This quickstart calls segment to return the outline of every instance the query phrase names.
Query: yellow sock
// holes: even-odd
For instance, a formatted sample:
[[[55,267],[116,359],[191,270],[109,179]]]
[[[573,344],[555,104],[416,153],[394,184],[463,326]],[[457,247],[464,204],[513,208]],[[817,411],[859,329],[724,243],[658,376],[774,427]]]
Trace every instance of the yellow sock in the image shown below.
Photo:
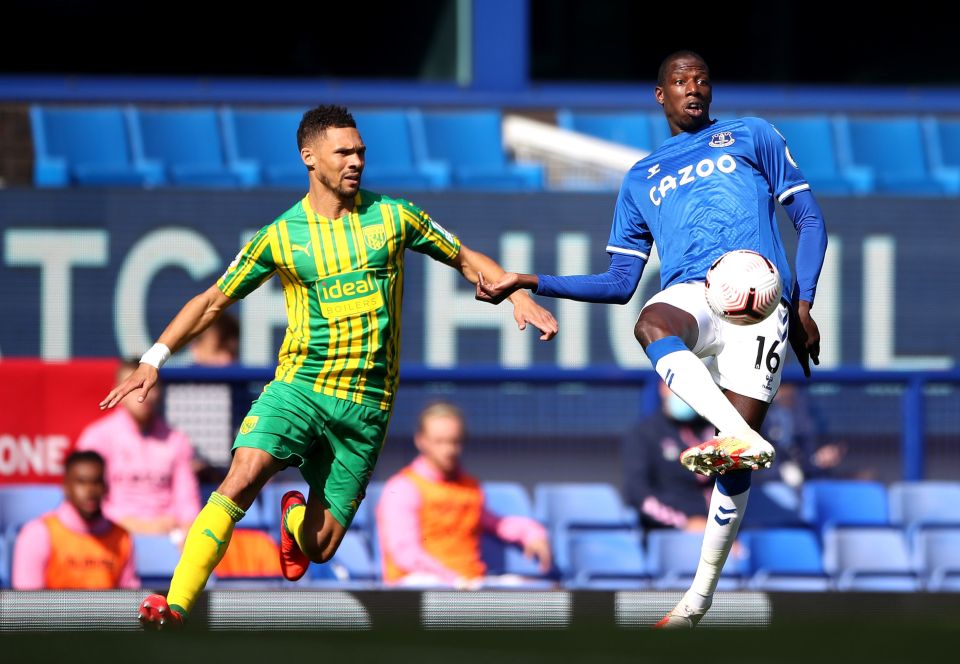
[[[206,584],[211,573],[225,553],[235,525],[244,515],[244,511],[228,498],[218,493],[214,492],[190,528],[185,540],[180,560],[174,572],[167,599],[171,608],[185,615],[190,611],[197,597]]]
[[[303,543],[302,539],[303,523],[305,516],[305,506],[301,505],[295,505],[289,508],[285,514],[285,527],[294,539],[301,551],[304,551]]]

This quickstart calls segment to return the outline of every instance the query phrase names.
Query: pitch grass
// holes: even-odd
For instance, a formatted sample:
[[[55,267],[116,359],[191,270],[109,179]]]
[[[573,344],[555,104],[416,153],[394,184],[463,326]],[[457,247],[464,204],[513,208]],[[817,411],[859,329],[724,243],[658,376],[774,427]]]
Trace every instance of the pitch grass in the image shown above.
[[[800,662],[818,664],[825,662],[898,662],[951,661],[956,655],[960,607],[956,614],[931,621],[930,616],[914,621],[899,619],[804,621],[757,630],[699,630],[691,632],[668,632],[614,629],[607,627],[549,632],[440,631],[382,629],[369,632],[209,632],[192,628],[179,633],[9,633],[0,635],[0,658],[4,663],[35,662],[79,663],[134,662],[138,664],[177,662],[199,662],[215,664],[311,662],[415,664],[482,664],[582,662],[604,664],[608,662],[701,662],[741,664],[745,662]]]

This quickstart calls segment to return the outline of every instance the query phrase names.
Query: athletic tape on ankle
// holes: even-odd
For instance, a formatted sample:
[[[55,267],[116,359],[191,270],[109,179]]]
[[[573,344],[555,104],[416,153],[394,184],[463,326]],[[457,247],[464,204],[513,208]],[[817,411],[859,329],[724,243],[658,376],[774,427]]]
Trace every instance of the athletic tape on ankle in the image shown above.
[[[681,339],[676,336],[669,336],[658,340],[648,345],[645,351],[654,368],[663,357],[674,352],[680,351],[689,350]]]
[[[239,522],[245,515],[245,511],[238,506],[230,499],[214,491],[209,498],[208,503],[213,504],[223,509],[230,517],[235,522]]]

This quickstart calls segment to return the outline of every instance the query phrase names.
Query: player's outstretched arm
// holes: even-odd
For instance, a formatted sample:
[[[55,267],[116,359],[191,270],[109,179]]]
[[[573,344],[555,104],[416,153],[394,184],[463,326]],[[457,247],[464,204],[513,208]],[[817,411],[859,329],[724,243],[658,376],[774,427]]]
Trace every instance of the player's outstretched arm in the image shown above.
[[[520,330],[525,329],[528,323],[534,325],[541,333],[540,340],[550,340],[558,333],[558,323],[549,311],[538,305],[528,293],[514,288],[513,292],[505,294],[497,300],[510,299],[514,306],[514,317]],[[492,279],[498,281],[505,275],[504,271],[494,260],[483,254],[472,250],[463,245],[453,264],[465,278],[474,284],[479,284],[481,279]],[[478,299],[480,291],[478,286]]]
[[[630,301],[639,283],[646,261],[642,258],[620,253],[612,253],[610,263],[606,272],[600,274],[563,276],[507,273],[498,279],[492,279],[485,272],[483,280],[478,281],[476,299],[495,304],[520,289],[534,290],[537,295],[597,303],[625,304]]]
[[[225,295],[214,285],[188,301],[168,325],[157,341],[157,345],[165,346],[171,354],[180,349],[193,338],[208,327],[221,313],[235,301]],[[140,390],[137,400],[142,401],[156,383],[159,371],[157,367],[142,361],[139,367],[109,393],[99,404],[101,409],[111,408],[121,402],[124,397],[135,390]]]

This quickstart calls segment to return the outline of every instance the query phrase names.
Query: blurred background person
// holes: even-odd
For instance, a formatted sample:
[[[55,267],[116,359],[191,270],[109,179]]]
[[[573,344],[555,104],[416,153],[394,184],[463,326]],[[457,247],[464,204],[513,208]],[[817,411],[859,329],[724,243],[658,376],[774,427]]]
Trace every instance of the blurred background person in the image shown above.
[[[486,566],[481,557],[481,534],[487,531],[504,541],[522,546],[525,556],[536,558],[543,572],[549,571],[553,562],[546,529],[531,518],[494,514],[485,508],[483,491],[479,482],[461,469],[461,458],[466,431],[463,415],[455,405],[441,402],[427,407],[420,415],[414,442],[419,454],[415,460],[387,481],[376,509],[376,516],[383,558],[383,579],[388,584],[421,585],[448,585],[458,587],[479,587],[486,573]]]
[[[134,589],[140,586],[134,567],[132,538],[126,530],[104,516],[102,508],[107,489],[104,459],[93,450],[71,453],[65,461],[63,484],[64,502],[54,510],[25,524],[16,539],[12,573],[12,587],[18,590],[58,589]]]
[[[194,365],[205,366],[225,366],[237,363],[239,358],[240,327],[238,321],[228,313],[223,313],[206,329],[193,340],[189,346],[191,361]]]
[[[787,383],[782,385],[768,411],[764,425],[765,436],[774,444],[778,455],[773,467],[773,472],[760,481],[780,480],[797,489],[805,481],[811,479],[837,478],[854,476],[860,479],[873,479],[873,473],[869,468],[863,469],[852,475],[846,472],[843,464],[847,454],[847,446],[841,442],[820,443],[827,428],[819,419],[805,391],[794,384]]]
[[[621,451],[623,474],[623,493],[626,501],[637,510],[641,525],[645,528],[674,528],[698,532],[704,530],[714,479],[687,471],[679,462],[680,452],[713,437],[715,429],[662,382],[658,384],[661,408],[637,424],[622,440]]]
[[[154,388],[141,403],[134,395],[123,400],[122,406],[89,425],[79,436],[77,450],[92,450],[98,452],[106,461],[106,480],[111,489],[104,502],[103,508],[105,515],[134,533],[151,534],[170,534],[174,541],[179,541],[200,510],[199,485],[192,466],[193,450],[187,436],[168,425],[161,414],[160,403],[162,390]],[[117,382],[122,381],[139,366],[139,360],[127,360],[118,367]]]

